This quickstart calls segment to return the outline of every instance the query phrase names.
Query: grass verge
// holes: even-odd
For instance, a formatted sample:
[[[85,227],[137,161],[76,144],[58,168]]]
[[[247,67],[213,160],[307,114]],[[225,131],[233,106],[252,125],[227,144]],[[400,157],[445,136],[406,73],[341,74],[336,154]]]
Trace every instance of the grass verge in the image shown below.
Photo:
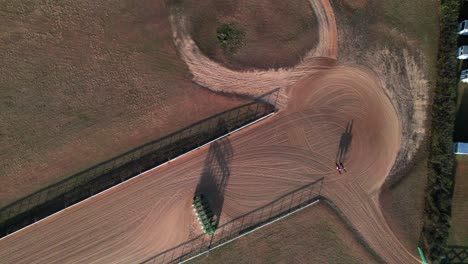
[[[450,230],[450,234],[448,242],[449,245],[453,245],[462,246],[468,247],[468,178],[468,155],[460,155],[456,157],[457,168],[456,169],[456,175],[455,186],[452,205],[452,218]]]
[[[455,52],[457,44],[457,38],[456,29],[457,29],[460,4],[459,0],[443,0],[441,4],[440,36],[437,69],[438,73],[437,78],[432,109],[432,120],[431,129],[428,183],[425,200],[425,212],[424,223],[421,238],[422,245],[426,248],[432,261],[439,261],[444,253],[449,233],[451,213],[451,205],[454,183],[454,156],[452,148],[456,106],[457,82],[458,82],[457,61],[455,56]]]
[[[234,241],[207,254],[193,260],[189,263],[308,263],[339,264],[378,263],[366,250],[362,244],[356,242],[353,233],[334,211],[326,203],[320,203],[295,214]]]

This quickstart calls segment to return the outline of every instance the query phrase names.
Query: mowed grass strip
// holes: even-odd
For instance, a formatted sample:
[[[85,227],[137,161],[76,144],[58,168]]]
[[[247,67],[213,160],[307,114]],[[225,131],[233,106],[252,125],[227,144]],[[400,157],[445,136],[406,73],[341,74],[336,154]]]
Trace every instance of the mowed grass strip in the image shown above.
[[[281,220],[238,239],[189,262],[190,263],[297,263],[347,264],[368,263],[377,263],[365,249],[356,239],[353,234],[335,212],[327,205],[319,203]]]
[[[448,240],[448,244],[451,245],[464,246],[468,247],[468,155],[457,155],[456,160],[456,169],[455,188],[452,203],[452,216],[449,239]]]
[[[168,134],[202,119],[241,104],[240,100],[215,95],[195,85],[185,64],[178,56],[173,43],[168,10],[163,0],[82,0],[78,1],[66,0],[57,1],[45,0],[0,0],[0,149],[0,208],[35,191],[140,145]]]

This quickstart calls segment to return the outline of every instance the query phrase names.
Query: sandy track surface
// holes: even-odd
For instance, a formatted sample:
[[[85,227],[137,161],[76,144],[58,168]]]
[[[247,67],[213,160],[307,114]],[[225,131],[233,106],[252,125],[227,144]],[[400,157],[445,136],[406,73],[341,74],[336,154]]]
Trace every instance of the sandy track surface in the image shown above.
[[[185,17],[179,13],[174,14],[171,18],[171,23],[173,28],[175,43],[182,57],[186,62],[190,70],[194,76],[194,81],[200,85],[216,91],[231,92],[239,94],[260,95],[269,91],[277,87],[288,87],[305,76],[323,68],[328,68],[334,65],[334,60],[337,56],[337,33],[334,15],[332,8],[328,0],[322,1],[309,0],[316,14],[319,25],[319,42],[316,48],[312,50],[304,57],[303,61],[293,68],[283,68],[275,70],[261,70],[241,72],[229,69],[211,60],[203,55],[189,34],[187,28],[187,22]],[[279,107],[286,106],[287,98],[283,93],[279,99]]]
[[[200,233],[190,206],[192,196],[197,189],[209,194],[213,188],[222,185],[221,206],[221,223],[251,211],[295,189],[324,177],[323,195],[333,202],[369,245],[388,263],[419,263],[400,243],[388,226],[378,202],[380,189],[394,163],[401,142],[401,127],[395,110],[384,91],[379,80],[371,70],[355,65],[333,67],[333,59],[336,55],[336,32],[332,10],[327,0],[311,1],[316,12],[326,14],[321,23],[325,29],[321,36],[325,43],[309,56],[323,55],[319,58],[304,59],[304,63],[293,69],[270,72],[239,72],[229,71],[203,57],[188,37],[181,35],[180,26],[173,17],[176,41],[196,80],[212,89],[249,94],[261,93],[274,87],[285,85],[282,111],[268,119],[159,168],[146,173],[140,177],[47,219],[0,241],[0,263],[133,263],[141,261],[175,246]],[[348,173],[338,174],[335,170],[336,160],[342,160],[348,169]]]
[[[375,199],[396,155],[400,139],[398,120],[391,104],[370,71],[356,67],[339,67],[312,75],[293,86],[289,95],[291,104],[284,110],[267,120],[155,170],[77,206],[68,209],[44,221],[0,241],[0,263],[135,263],[181,243],[200,232],[190,206],[191,199],[199,181],[208,175],[215,181],[225,183],[221,219],[222,223],[262,206],[288,192],[325,176],[324,194],[336,203],[367,241],[390,263],[411,263],[415,260],[402,248],[389,229]],[[352,137],[348,150],[342,159],[348,167],[348,174],[337,174],[334,165],[344,133],[351,122],[353,126],[349,133]]]

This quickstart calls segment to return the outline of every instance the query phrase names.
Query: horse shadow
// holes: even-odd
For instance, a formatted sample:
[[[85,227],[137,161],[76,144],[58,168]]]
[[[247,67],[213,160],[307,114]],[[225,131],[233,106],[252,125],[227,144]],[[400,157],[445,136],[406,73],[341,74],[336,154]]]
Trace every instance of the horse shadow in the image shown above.
[[[345,130],[341,135],[339,144],[338,149],[335,160],[336,160],[336,163],[343,163],[346,158],[346,156],[350,148],[353,137],[352,131],[353,129],[353,120],[352,120],[347,123],[347,125]]]

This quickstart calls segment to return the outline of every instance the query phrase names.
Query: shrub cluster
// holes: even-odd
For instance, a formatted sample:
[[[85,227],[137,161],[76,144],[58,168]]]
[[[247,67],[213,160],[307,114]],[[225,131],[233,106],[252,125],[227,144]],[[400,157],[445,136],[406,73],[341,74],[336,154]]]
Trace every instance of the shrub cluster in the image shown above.
[[[230,24],[221,24],[217,29],[217,39],[223,49],[229,53],[234,53],[244,44],[245,32],[240,29],[239,27],[232,23],[228,23]]]
[[[437,66],[438,72],[432,109],[432,121],[430,147],[428,185],[425,200],[425,212],[424,223],[422,234],[423,241],[429,252],[430,259],[434,261],[439,261],[444,254],[450,227],[451,205],[454,183],[454,168],[453,137],[456,106],[456,100],[458,77],[456,53],[457,45],[457,35],[456,33],[460,8],[459,0],[441,0],[440,36]]]

